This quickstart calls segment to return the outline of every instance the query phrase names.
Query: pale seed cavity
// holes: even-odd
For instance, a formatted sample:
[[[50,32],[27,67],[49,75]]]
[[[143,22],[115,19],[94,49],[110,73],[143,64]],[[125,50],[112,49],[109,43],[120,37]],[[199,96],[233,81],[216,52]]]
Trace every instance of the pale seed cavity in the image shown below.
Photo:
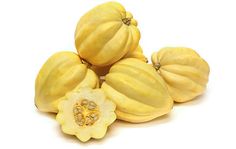
[[[79,102],[78,102],[74,105],[73,112],[75,121],[78,126],[90,126],[94,124],[99,118],[99,109],[96,103],[92,101],[85,99],[84,99]]]

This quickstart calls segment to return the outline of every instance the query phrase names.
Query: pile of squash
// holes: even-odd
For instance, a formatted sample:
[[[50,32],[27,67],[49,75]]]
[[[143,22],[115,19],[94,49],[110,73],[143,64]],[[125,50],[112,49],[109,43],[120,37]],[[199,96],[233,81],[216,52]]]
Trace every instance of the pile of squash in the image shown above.
[[[78,52],[62,51],[54,54],[47,60],[40,70],[35,83],[35,104],[38,109],[43,112],[47,112],[56,113],[56,119],[59,123],[63,132],[70,135],[74,135],[80,140],[84,142],[92,138],[102,138],[105,134],[108,126],[118,119],[133,123],[147,122],[170,112],[174,102],[184,102],[189,101],[202,94],[205,90],[209,74],[209,65],[200,55],[190,48],[178,47],[167,47],[153,53],[151,58],[152,64],[148,64],[147,60],[139,43],[140,37],[140,32],[137,25],[138,24],[131,13],[126,11],[122,5],[116,2],[108,2],[97,6],[81,17],[77,25],[75,32],[75,46]]]

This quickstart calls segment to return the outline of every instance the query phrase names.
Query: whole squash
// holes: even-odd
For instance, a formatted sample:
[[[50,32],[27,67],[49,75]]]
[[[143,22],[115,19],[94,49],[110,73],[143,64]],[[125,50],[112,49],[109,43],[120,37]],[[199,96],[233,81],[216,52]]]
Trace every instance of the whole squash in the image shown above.
[[[67,92],[78,89],[83,87],[87,87],[96,88],[99,86],[99,82],[97,76],[92,70],[88,69],[86,65],[82,63],[78,55],[72,52],[58,52],[50,57],[45,63],[40,70],[36,79],[35,86],[35,104],[40,111],[47,112],[52,112],[56,113],[58,110],[57,105],[60,100]]]
[[[139,43],[140,37],[140,33],[137,27],[137,21],[133,17],[131,13],[127,12],[124,7],[120,4],[116,2],[108,2],[97,6],[82,16],[77,25],[75,33],[75,45],[78,52],[81,58],[93,65],[100,66],[105,66],[110,65],[114,63],[120,59],[130,51],[134,51],[137,47]]]
[[[210,69],[208,63],[204,59],[200,57],[200,55],[193,50],[189,48],[181,47],[167,47],[162,49],[158,52],[152,53],[152,62],[155,68],[165,81],[168,87],[170,93],[175,102],[185,102],[193,99],[197,96],[201,95],[204,91],[206,87],[208,80]]]
[[[173,105],[173,101],[168,92],[167,88],[163,79],[157,74],[155,69],[150,65],[140,60],[133,58],[128,58],[120,61],[114,64],[111,68],[109,72],[105,77],[105,81],[102,85],[102,89],[110,100],[111,100],[117,105],[116,112],[118,119],[124,120],[129,122],[138,123],[148,121],[160,116],[166,114],[171,110]]]

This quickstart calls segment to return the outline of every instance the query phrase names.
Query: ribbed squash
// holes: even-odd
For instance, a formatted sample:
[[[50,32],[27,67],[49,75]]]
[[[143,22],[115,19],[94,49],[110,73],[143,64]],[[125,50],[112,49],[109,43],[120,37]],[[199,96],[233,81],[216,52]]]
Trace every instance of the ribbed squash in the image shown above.
[[[166,114],[171,110],[173,105],[173,101],[169,94],[165,83],[161,77],[157,74],[155,69],[150,65],[140,60],[133,58],[129,58],[121,60],[112,66],[109,72],[105,77],[105,81],[102,85],[102,89],[110,100],[111,100],[117,105],[116,112],[118,119],[136,123],[148,121],[160,116]]]
[[[200,57],[200,55],[193,50],[189,48],[179,47],[167,47],[162,49],[158,52],[152,53],[152,62],[154,66],[165,81],[168,87],[170,93],[175,102],[185,102],[193,99],[197,96],[201,95],[204,91],[206,87],[208,80],[210,69],[208,64],[205,60]]]
[[[137,21],[133,17],[131,13],[127,12],[124,7],[120,4],[116,2],[108,2],[103,4],[99,5],[88,12],[83,16],[82,16],[77,25],[75,33],[75,45],[78,52],[80,56],[85,60],[93,65],[100,66],[105,66],[110,65],[114,63],[120,59],[130,51],[134,51],[137,47],[139,42],[140,37],[140,33],[137,27]]]
[[[107,128],[112,123],[116,120],[115,109],[115,105],[112,101],[108,100],[101,89],[82,88],[76,91],[70,92],[59,102],[58,107],[59,111],[55,119],[60,123],[62,131],[67,134],[71,135],[75,135],[78,139],[84,142],[88,141],[90,138],[94,138],[98,139],[102,138],[106,134]]]
[[[40,111],[47,112],[57,112],[57,105],[59,101],[67,92],[78,89],[82,87],[88,87],[95,88],[99,86],[99,82],[97,76],[92,70],[88,69],[86,65],[81,63],[81,61],[78,55],[72,52],[58,52],[50,57],[45,63],[40,70],[36,79],[35,86],[35,104]]]

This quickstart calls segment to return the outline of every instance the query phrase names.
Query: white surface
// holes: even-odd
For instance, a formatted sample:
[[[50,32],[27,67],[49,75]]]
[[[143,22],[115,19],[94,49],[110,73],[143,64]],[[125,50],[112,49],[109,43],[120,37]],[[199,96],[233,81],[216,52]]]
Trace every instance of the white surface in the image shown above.
[[[138,21],[142,36],[141,44],[146,54],[149,58],[152,52],[166,46],[184,46],[191,47],[197,50],[199,54],[209,62],[211,69],[210,80],[206,94],[197,99],[189,103],[175,105],[171,113],[167,116],[162,117],[148,123],[138,124],[132,124],[121,122],[114,123],[110,128],[105,138],[99,141],[93,140],[83,144],[75,138],[62,134],[57,123],[52,116],[38,112],[34,105],[34,80],[41,66],[50,55],[60,50],[71,50],[75,51],[73,37],[76,24],[80,16],[96,5],[106,0],[73,0],[75,1],[43,0],[36,1],[30,0],[14,0],[0,0],[0,66],[1,70],[0,83],[0,148],[32,148],[36,149],[49,148],[54,148],[58,149],[65,148],[75,149],[82,148],[92,148],[97,147],[105,149],[118,148],[157,148],[161,149],[168,148],[194,149],[205,148],[236,148],[235,137],[236,139],[236,99],[235,95],[236,73],[235,69],[236,61],[235,55],[236,47],[236,5],[233,0],[177,0],[169,0],[161,1],[153,0],[137,1],[117,0],[125,6],[127,10],[132,12],[134,16]]]

